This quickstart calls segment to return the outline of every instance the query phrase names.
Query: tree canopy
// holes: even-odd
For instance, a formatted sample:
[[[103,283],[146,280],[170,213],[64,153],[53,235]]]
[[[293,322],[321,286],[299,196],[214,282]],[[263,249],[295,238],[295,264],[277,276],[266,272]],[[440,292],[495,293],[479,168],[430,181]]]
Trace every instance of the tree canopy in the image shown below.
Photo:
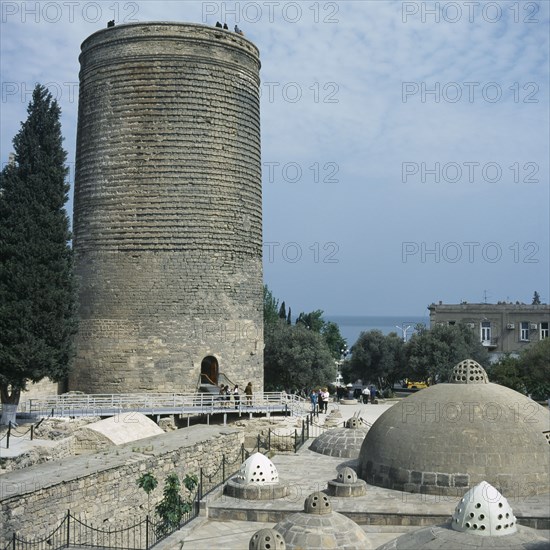
[[[60,109],[45,87],[36,85],[27,111],[28,117],[13,140],[15,159],[3,169],[0,175],[0,393],[3,404],[17,404],[22,391],[29,381],[37,382],[46,376],[57,382],[65,378],[72,354],[72,336],[75,331],[75,287],[72,269],[72,251],[70,247],[69,219],[64,208],[69,188],[65,181],[67,170],[65,166],[66,154],[62,147]]]
[[[264,359],[264,382],[266,387],[270,389],[284,389],[288,391],[322,385],[326,385],[335,379],[336,371],[335,361],[329,351],[323,336],[300,325],[290,326],[282,319],[273,327],[265,338]]]
[[[310,313],[300,313],[295,325],[291,325],[291,308],[283,302],[279,308],[279,303],[267,286],[264,286],[264,383],[267,389],[308,389],[314,386],[328,385],[333,382],[336,376],[336,365],[335,360],[340,358],[340,350],[347,345],[340,332],[337,324],[325,321],[322,317],[323,313],[320,309]]]
[[[345,363],[344,376],[349,379],[361,379],[363,384],[374,383],[381,389],[391,389],[396,381],[402,378],[405,366],[405,352],[403,339],[395,333],[385,335],[378,329],[361,333],[357,341],[353,346],[351,360]]]
[[[426,380],[430,378],[435,381],[442,382],[447,382],[455,365],[465,359],[473,359],[486,369],[488,362],[488,354],[486,350],[481,344],[475,332],[464,324],[460,323],[456,325],[438,325],[429,330],[414,334],[406,345],[407,367],[406,376],[419,380]]]

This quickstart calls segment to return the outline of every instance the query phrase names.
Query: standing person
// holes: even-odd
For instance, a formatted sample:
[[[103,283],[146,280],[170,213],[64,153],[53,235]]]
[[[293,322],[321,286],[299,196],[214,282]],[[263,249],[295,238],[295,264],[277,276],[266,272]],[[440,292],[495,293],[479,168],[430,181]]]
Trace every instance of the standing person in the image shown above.
[[[318,406],[318,395],[314,388],[312,390],[310,395],[310,399],[313,413],[318,413],[317,404]]]
[[[231,399],[231,393],[230,389],[228,385],[225,385],[224,390],[225,398],[228,403]],[[230,406],[229,402],[227,405]]]
[[[245,393],[248,407],[249,406],[251,406],[252,402],[252,394],[253,396],[252,384],[250,381],[245,388]]]
[[[362,396],[363,404],[368,404],[370,395],[370,391],[368,387],[366,385],[362,391]]]
[[[239,392],[239,386],[237,385],[236,384],[233,390],[233,398],[235,402],[235,407],[236,409],[239,408],[240,399]]]
[[[321,398],[322,410],[326,415],[328,409],[329,393],[327,388],[323,388],[320,394]]]
[[[375,402],[376,396],[376,388],[374,385],[370,385],[370,389],[369,387],[370,393],[370,399],[372,404],[376,403]]]

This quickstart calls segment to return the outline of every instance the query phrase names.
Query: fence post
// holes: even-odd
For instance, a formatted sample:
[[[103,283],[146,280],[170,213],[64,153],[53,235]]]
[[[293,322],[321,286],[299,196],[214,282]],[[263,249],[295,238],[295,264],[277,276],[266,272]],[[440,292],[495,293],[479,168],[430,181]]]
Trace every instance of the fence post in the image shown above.
[[[149,515],[146,515],[146,520],[145,525],[146,525],[145,544],[145,550],[149,550]]]
[[[268,431],[268,450],[270,453],[271,449],[271,428],[269,428]]]
[[[199,490],[200,500],[202,500],[202,499],[203,493],[202,495],[203,487],[203,475],[202,466],[200,469],[200,473]]]
[[[11,421],[8,421],[8,429],[6,439],[6,449],[9,449],[10,436],[11,432]]]
[[[225,454],[222,454],[222,483],[226,481],[225,472]]]
[[[305,424],[303,420],[302,421],[302,445],[305,441],[304,437],[305,435]]]
[[[258,452],[261,452],[260,449],[261,440],[260,442],[260,436],[258,433],[257,438],[257,444]]]
[[[69,547],[70,543],[70,510],[68,510],[67,513],[67,522],[66,541],[66,546]]]
[[[12,543],[12,549],[15,550],[16,550],[16,534],[17,533],[13,532]]]
[[[244,461],[244,443],[242,443],[241,446],[241,465]]]
[[[35,424],[31,425],[30,432],[30,440],[32,441],[34,437],[34,425]]]
[[[297,442],[298,436],[296,428],[294,431],[294,452],[297,453]]]

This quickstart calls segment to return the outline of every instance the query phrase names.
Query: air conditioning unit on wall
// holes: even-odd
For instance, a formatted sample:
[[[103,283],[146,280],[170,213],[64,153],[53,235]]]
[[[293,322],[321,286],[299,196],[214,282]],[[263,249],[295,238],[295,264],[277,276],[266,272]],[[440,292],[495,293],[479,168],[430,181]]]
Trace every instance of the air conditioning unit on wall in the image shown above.
[[[539,326],[535,323],[531,323],[530,325],[530,329],[532,330],[536,330],[538,327]]]
[[[475,323],[467,323],[467,327],[472,329],[475,328]]]
[[[515,329],[515,323],[508,323],[506,327],[508,329]]]

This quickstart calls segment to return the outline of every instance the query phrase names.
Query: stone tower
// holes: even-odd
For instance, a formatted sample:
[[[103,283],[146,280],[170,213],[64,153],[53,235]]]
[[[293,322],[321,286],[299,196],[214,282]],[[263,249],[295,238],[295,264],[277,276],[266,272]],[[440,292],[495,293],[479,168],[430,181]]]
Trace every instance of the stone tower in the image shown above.
[[[74,205],[74,243],[76,270],[80,285],[80,323],[75,364],[69,382],[70,389],[93,393],[196,390],[199,381],[219,383],[227,379],[239,385],[252,381],[255,392],[263,389],[262,223],[259,90],[259,52],[251,42],[233,32],[194,24],[157,22],[120,25],[96,32],[82,43]]]

